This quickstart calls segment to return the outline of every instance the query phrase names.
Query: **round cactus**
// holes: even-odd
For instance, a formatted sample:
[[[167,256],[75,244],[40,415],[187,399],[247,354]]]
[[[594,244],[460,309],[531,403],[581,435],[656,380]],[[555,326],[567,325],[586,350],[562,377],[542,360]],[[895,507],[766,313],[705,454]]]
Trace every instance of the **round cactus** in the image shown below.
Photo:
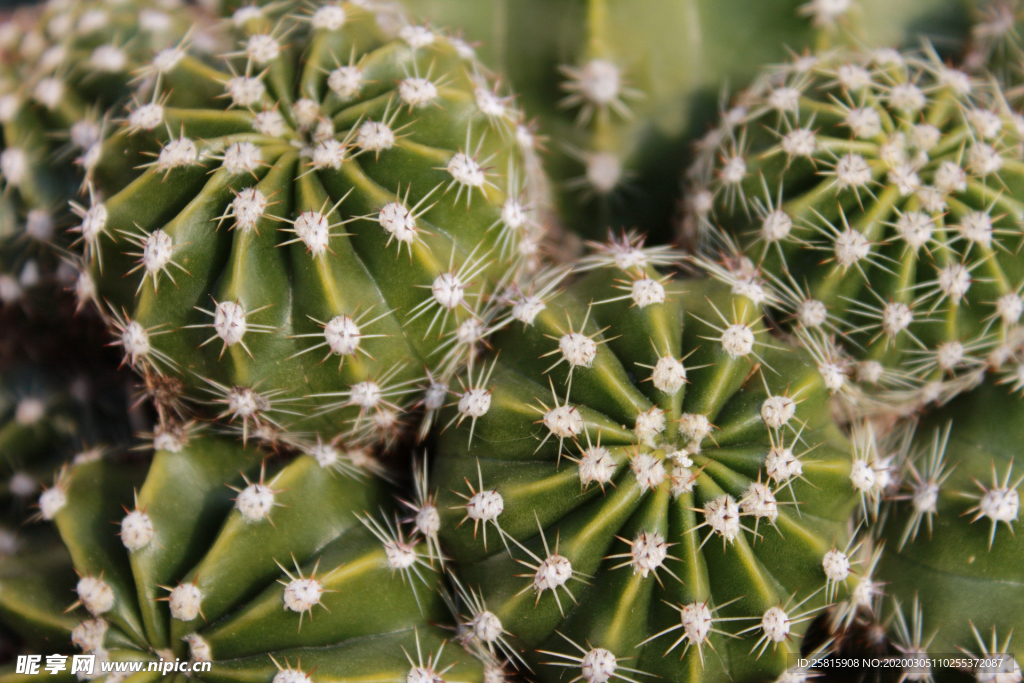
[[[1024,544],[1016,529],[1020,508],[1021,485],[1024,475],[1016,461],[1024,435],[1021,419],[1024,405],[1018,396],[1010,396],[1004,387],[991,380],[920,421],[902,476],[902,488],[893,498],[881,532],[886,546],[876,575],[885,585],[891,635],[898,648],[915,654],[965,652],[979,658],[1000,652],[1020,660],[1024,653],[1019,638],[1010,637],[1023,628],[1024,584],[1020,559]],[[977,668],[977,680],[1021,680],[1017,661],[1005,660],[1000,668]],[[1002,679],[984,676],[999,672],[1006,674]]]
[[[435,681],[442,675],[461,681],[482,681],[482,664],[456,644],[445,644],[446,607],[438,589],[440,579],[417,538],[406,535],[384,505],[381,488],[338,474],[337,463],[304,455],[284,464],[267,461],[267,454],[234,442],[185,432],[175,441],[165,439],[148,469],[108,460],[73,465],[58,484],[63,503],[51,516],[71,554],[78,577],[75,596],[62,597],[78,620],[70,634],[72,643],[102,661],[185,661],[210,663],[210,671],[195,673],[202,680],[304,681],[335,677],[381,680]]]
[[[151,98],[136,102],[104,145],[89,178],[90,200],[80,207],[82,237],[91,270],[83,275],[81,291],[97,296],[109,314],[128,363],[206,405],[247,434],[285,428],[291,439],[394,442],[408,408],[418,404],[433,412],[446,392],[445,379],[490,333],[500,302],[490,296],[497,283],[509,284],[536,259],[541,229],[531,218],[538,183],[532,138],[511,98],[501,92],[466,44],[423,26],[403,24],[401,15],[347,5],[290,6],[242,7],[229,19],[237,45],[227,51],[223,70],[205,66],[184,52],[152,66],[160,72]],[[190,91],[193,105],[168,107],[167,92]]]
[[[463,586],[463,620],[476,625],[475,638],[545,680],[564,680],[564,667],[585,683],[656,676],[675,681],[762,680],[783,671],[810,619],[852,586],[845,527],[856,502],[850,446],[831,420],[827,392],[812,358],[770,337],[755,303],[712,280],[674,280],[655,269],[673,256],[663,249],[644,249],[628,239],[609,245],[580,263],[587,276],[559,291],[557,276],[516,302],[514,327],[494,337],[497,358],[474,364],[443,421],[434,458],[434,481],[441,518],[440,539]]]
[[[822,356],[843,370],[832,387],[884,397],[886,406],[946,398],[972,383],[987,364],[1002,365],[1021,342],[1020,320],[1024,307],[1024,261],[1018,257],[1024,208],[1015,198],[1024,183],[1021,148],[1024,119],[1008,108],[1001,92],[941,63],[935,55],[880,50],[872,52],[836,52],[770,68],[702,142],[700,159],[690,170],[692,225],[700,225],[707,263],[716,274],[739,287],[761,282],[766,302]]]
[[[129,2],[52,0],[41,9],[22,10],[0,28],[0,138],[0,179],[4,190],[0,205],[0,303],[20,303],[31,286],[45,282],[53,283],[61,263],[61,254],[76,237],[63,233],[73,220],[67,204],[78,188],[73,161],[89,166],[94,144],[101,140],[107,109],[126,99],[137,86],[145,90],[151,83],[135,84],[136,69],[151,62],[160,51],[177,43],[189,28],[190,18],[182,3],[172,0]]]

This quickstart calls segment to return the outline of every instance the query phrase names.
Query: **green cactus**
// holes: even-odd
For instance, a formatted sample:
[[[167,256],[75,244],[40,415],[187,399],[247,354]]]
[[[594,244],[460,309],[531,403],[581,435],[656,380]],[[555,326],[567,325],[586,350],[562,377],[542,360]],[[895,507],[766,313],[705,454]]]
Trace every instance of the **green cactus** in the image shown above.
[[[28,505],[34,503],[43,485],[49,485],[54,474],[62,462],[68,445],[73,442],[76,424],[74,399],[42,384],[43,373],[33,372],[25,366],[15,371],[10,371],[0,380],[4,393],[0,407],[0,454],[4,467],[3,477],[5,485],[0,493],[0,505],[12,511],[5,516],[16,524],[25,519]]]
[[[474,626],[477,639],[545,680],[563,680],[564,666],[576,681],[645,680],[650,674],[674,681],[762,680],[783,671],[811,617],[853,586],[845,527],[857,500],[854,473],[875,465],[851,458],[850,445],[831,420],[827,391],[810,357],[770,337],[756,303],[711,280],[676,280],[656,270],[675,258],[666,248],[644,248],[627,236],[581,261],[578,270],[593,270],[560,291],[557,273],[514,305],[515,327],[494,337],[497,359],[478,362],[465,376],[457,404],[444,415],[433,462],[442,543],[463,586],[463,620]]]
[[[542,229],[531,217],[543,183],[531,135],[512,99],[502,94],[467,44],[423,26],[406,24],[401,14],[330,4],[307,11],[301,5],[277,4],[263,10],[246,5],[229,18],[235,40],[220,71],[185,55],[162,71],[151,99],[137,102],[107,141],[90,179],[91,201],[80,210],[90,280],[112,321],[128,362],[167,389],[167,380],[249,434],[268,436],[283,427],[289,440],[393,443],[417,401],[431,413],[445,400],[445,379],[489,334],[501,302],[491,296],[498,284],[508,286],[535,261]],[[197,101],[191,106],[166,107],[163,94],[187,89]]]
[[[0,376],[0,518],[12,531],[29,517],[42,489],[52,484],[61,467],[73,459],[88,460],[123,444],[131,430],[126,387],[115,376],[107,377],[98,372],[90,376],[71,367],[59,372],[46,372],[26,362]]]
[[[448,638],[444,625],[452,622],[439,591],[440,577],[417,538],[404,535],[381,487],[338,474],[335,463],[305,455],[284,463],[270,460],[268,454],[232,441],[188,432],[169,450],[157,451],[149,468],[110,459],[74,465],[59,484],[63,504],[50,515],[70,552],[79,577],[73,594],[57,596],[77,619],[70,636],[76,646],[104,661],[152,661],[180,659],[210,663],[210,671],[193,671],[190,676],[205,681],[303,681],[328,679],[433,682],[442,674],[452,681],[481,681],[483,664]],[[36,618],[35,610],[25,610],[24,619]]]
[[[773,67],[723,115],[722,123],[701,141],[701,159],[690,169],[692,225],[699,226],[709,267],[728,282],[747,289],[763,285],[758,294],[818,355],[842,369],[830,388],[851,397],[860,409],[906,407],[948,397],[974,384],[987,365],[1002,366],[1020,344],[1024,263],[1018,256],[1024,207],[1017,198],[1024,181],[1021,148],[1024,119],[1008,108],[1001,91],[942,64],[933,53],[879,52],[835,52]]]
[[[557,195],[564,223],[586,238],[605,239],[608,228],[638,227],[656,241],[671,240],[671,224],[678,210],[678,175],[681,158],[689,158],[690,144],[713,120],[720,93],[744,87],[757,75],[760,65],[784,60],[788,50],[802,52],[835,28],[855,35],[857,44],[879,46],[918,41],[917,34],[933,36],[952,51],[963,41],[968,19],[961,0],[782,0],[756,4],[743,0],[647,0],[640,8],[631,0],[581,0],[574,2],[539,0],[403,0],[413,11],[437,24],[459,26],[469,40],[482,40],[481,54],[500,67],[524,99],[526,110],[537,114],[551,142],[550,173],[562,183]]]
[[[1024,655],[1020,638],[1010,638],[1024,627],[1024,582],[1020,559],[1024,546],[1015,526],[1019,516],[1022,475],[1017,459],[1024,436],[1024,402],[991,379],[921,420],[902,475],[902,489],[894,497],[880,533],[886,548],[876,573],[889,597],[885,606],[894,642],[901,650],[915,654],[964,652],[976,657],[997,653],[1011,654],[1016,660],[1003,662],[1004,668],[974,671],[978,680],[1020,680],[1019,662]],[[1001,678],[984,677],[999,670],[1006,674]]]
[[[67,597],[75,589],[75,579],[70,557],[56,533],[51,529],[33,529],[18,538],[16,554],[8,555],[5,547],[0,561],[0,618],[7,632],[16,634],[22,645],[44,653],[68,653],[73,649],[67,635],[80,621],[65,611],[68,605]]]
[[[0,375],[0,620],[28,646],[34,646],[36,651],[55,652],[68,650],[64,595],[53,597],[54,586],[73,588],[70,558],[50,526],[31,522],[48,519],[61,495],[52,486],[63,479],[65,466],[92,461],[118,449],[131,431],[126,388],[111,368],[109,354],[94,354],[86,348],[70,363],[47,348],[47,336],[55,333],[40,323],[44,318],[33,318],[29,339],[42,354],[34,364],[23,355],[0,354],[0,367],[7,368]],[[80,342],[96,342],[100,337],[87,331],[104,332],[94,326],[71,324],[64,328]],[[26,332],[9,326],[4,332],[16,336]]]
[[[181,3],[171,0],[130,2],[50,0],[43,9],[22,10],[0,28],[0,42],[5,57],[0,61],[0,178],[4,190],[0,206],[0,304],[22,303],[31,287],[38,284],[68,284],[61,279],[74,273],[71,269],[60,270],[61,257],[74,238],[63,233],[73,218],[66,206],[77,190],[77,174],[72,161],[87,166],[92,163],[93,145],[101,139],[106,111],[132,93],[136,68],[150,63],[160,51],[177,43],[190,26],[190,17]]]

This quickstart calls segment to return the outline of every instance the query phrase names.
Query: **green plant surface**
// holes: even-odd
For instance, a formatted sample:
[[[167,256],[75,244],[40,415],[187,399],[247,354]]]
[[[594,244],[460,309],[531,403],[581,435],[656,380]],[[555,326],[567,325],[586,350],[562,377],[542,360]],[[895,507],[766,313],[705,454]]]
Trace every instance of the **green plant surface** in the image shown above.
[[[277,433],[308,443],[341,439],[348,443],[393,443],[401,433],[408,409],[419,401],[431,412],[444,400],[446,375],[472,355],[495,319],[498,301],[490,295],[533,266],[542,230],[531,216],[543,180],[515,102],[496,87],[464,43],[390,13],[376,14],[356,6],[330,6],[309,14],[298,5],[275,5],[266,10],[242,7],[229,21],[236,27],[223,69],[207,66],[185,54],[162,74],[152,99],[137,102],[106,141],[90,181],[94,194],[80,209],[89,274],[129,363],[148,377],[172,377],[186,396],[248,433]],[[199,101],[188,107],[164,106],[164,92],[191,91]]]
[[[1019,344],[1024,264],[1018,256],[1024,207],[1016,199],[1024,179],[1020,153],[1021,117],[1009,108],[999,89],[944,64],[928,49],[923,53],[884,50],[829,53],[770,68],[703,141],[701,158],[691,169],[693,224],[700,226],[708,267],[731,284],[763,283],[763,299],[788,329],[808,338],[808,343],[843,369],[843,378],[832,388],[849,396],[859,409],[909,409],[938,398],[946,399],[974,383],[987,366],[1005,364]]]
[[[664,249],[643,249],[626,238],[581,261],[580,270],[593,270],[560,290],[556,277],[512,308],[520,323],[494,337],[495,359],[480,363],[463,379],[458,404],[444,414],[434,450],[434,476],[441,519],[440,539],[461,582],[466,623],[480,625],[475,636],[493,649],[502,649],[541,680],[562,680],[563,671],[591,683],[611,677],[645,680],[649,674],[675,681],[762,680],[782,672],[810,618],[850,587],[845,527],[858,498],[851,477],[859,462],[830,417],[827,391],[813,359],[769,336],[756,303],[711,280],[672,279],[655,268],[671,258]]]
[[[65,499],[52,518],[70,553],[78,578],[74,594],[56,593],[76,619],[70,635],[75,645],[103,661],[150,661],[175,658],[212,664],[210,672],[191,671],[192,679],[226,682],[335,680],[432,681],[444,671],[449,680],[481,681],[482,665],[456,643],[445,644],[447,613],[439,591],[440,577],[425,556],[425,548],[398,530],[381,487],[350,478],[307,455],[285,462],[270,462],[266,453],[223,438],[190,434],[172,451],[157,451],[148,468],[105,460],[73,465],[58,485]],[[152,681],[161,675],[152,672],[138,675]]]
[[[68,553],[52,529],[34,528],[19,535],[14,552],[6,548],[0,562],[0,617],[5,627],[19,636],[22,641],[37,652],[56,653],[69,652],[72,648],[67,635],[79,621],[65,612],[75,586],[75,578]]]
[[[979,658],[987,654],[1008,653],[1019,661],[1024,654],[1019,636],[1024,612],[1024,571],[1021,566],[1022,545],[1016,524],[1020,506],[1021,471],[1017,461],[1024,438],[1023,405],[1019,396],[992,379],[921,419],[903,478],[903,488],[889,511],[881,535],[886,545],[876,576],[886,584],[890,630],[899,648],[919,653],[966,653]],[[1017,663],[1004,662],[1006,675],[1021,676]]]

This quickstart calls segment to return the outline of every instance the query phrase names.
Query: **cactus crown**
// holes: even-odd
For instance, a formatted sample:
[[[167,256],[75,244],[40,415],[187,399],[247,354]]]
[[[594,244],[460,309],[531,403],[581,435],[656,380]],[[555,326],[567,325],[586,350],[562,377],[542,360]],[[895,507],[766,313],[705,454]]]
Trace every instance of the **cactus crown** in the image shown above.
[[[475,59],[470,46],[386,9],[329,4],[312,8],[291,4],[240,8],[227,21],[232,46],[223,56],[223,66],[206,64],[183,50],[150,66],[157,80],[150,96],[137,99],[105,144],[89,175],[90,201],[78,208],[90,277],[95,279],[128,362],[143,372],[181,378],[188,396],[211,404],[244,433],[286,430],[291,440],[393,443],[408,409],[420,402],[430,409],[446,391],[446,379],[490,332],[499,303],[489,296],[498,282],[507,284],[534,262],[541,230],[531,217],[540,176],[525,177],[536,161],[532,140],[514,103]]]
[[[1001,91],[942,64],[935,55],[880,50],[806,57],[766,71],[702,142],[700,158],[689,174],[697,189],[691,203],[712,270],[736,285],[757,281],[766,289],[765,300],[824,357],[833,357],[845,376],[892,402],[919,402],[951,395],[971,384],[979,369],[1008,361],[1020,343],[1024,265],[1017,256],[1024,210],[1013,197],[1022,185],[1021,142],[1024,120],[1007,106]],[[835,385],[856,391],[854,382]]]
[[[475,635],[491,647],[505,649],[544,679],[556,680],[562,666],[591,682],[656,674],[672,680],[708,680],[781,671],[794,634],[845,585],[850,571],[833,571],[825,559],[846,549],[843,523],[855,503],[849,447],[830,419],[824,386],[809,357],[769,337],[756,303],[711,280],[676,280],[656,268],[672,260],[674,254],[644,247],[628,237],[605,246],[580,263],[585,276],[560,290],[543,282],[513,310],[519,322],[494,337],[497,359],[476,364],[462,379],[463,393],[449,412],[434,467],[442,523],[440,536],[463,583],[469,621],[488,625]]]

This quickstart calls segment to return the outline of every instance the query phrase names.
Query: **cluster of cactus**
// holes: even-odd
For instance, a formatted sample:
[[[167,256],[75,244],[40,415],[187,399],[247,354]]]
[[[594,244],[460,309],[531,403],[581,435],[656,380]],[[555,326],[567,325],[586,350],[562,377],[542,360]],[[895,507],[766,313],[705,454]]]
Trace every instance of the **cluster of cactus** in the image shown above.
[[[532,45],[514,45],[507,56],[543,52],[547,33],[575,26],[560,48],[560,83],[534,59],[492,70],[464,35],[418,22],[393,0],[205,2],[198,9],[163,0],[53,0],[0,26],[0,326],[0,617],[0,661],[9,654],[89,654],[107,681],[185,677],[221,683],[609,681],[800,682],[829,673],[798,661],[860,652],[918,655],[960,652],[978,683],[1019,683],[1020,546],[1013,536],[1023,476],[1013,474],[1024,373],[1024,128],[1015,81],[1024,65],[1010,0],[985,3],[966,47],[877,49],[874,40],[902,20],[848,41],[850,28],[873,21],[874,0],[815,0],[757,9],[733,29],[762,22],[772,38],[738,54],[735,35],[716,41],[736,2],[657,3],[640,17],[634,4],[600,0],[557,10]],[[747,77],[688,161],[678,146],[698,107],[693,90],[728,73]],[[578,162],[601,211],[562,201],[544,168],[564,180],[568,157]],[[623,208],[652,234],[621,228],[579,253],[582,240],[602,234]],[[626,201],[631,164],[651,200]],[[893,17],[927,14],[916,0],[892,0]],[[511,12],[481,4],[515,23],[539,9],[529,0]],[[950,672],[907,667],[899,680],[924,681]],[[658,212],[674,203],[686,208],[678,226]],[[537,80],[551,90],[531,120]],[[730,57],[706,74],[697,68],[719,51]],[[0,678],[25,683],[25,664]],[[787,45],[805,50],[774,67]]]

